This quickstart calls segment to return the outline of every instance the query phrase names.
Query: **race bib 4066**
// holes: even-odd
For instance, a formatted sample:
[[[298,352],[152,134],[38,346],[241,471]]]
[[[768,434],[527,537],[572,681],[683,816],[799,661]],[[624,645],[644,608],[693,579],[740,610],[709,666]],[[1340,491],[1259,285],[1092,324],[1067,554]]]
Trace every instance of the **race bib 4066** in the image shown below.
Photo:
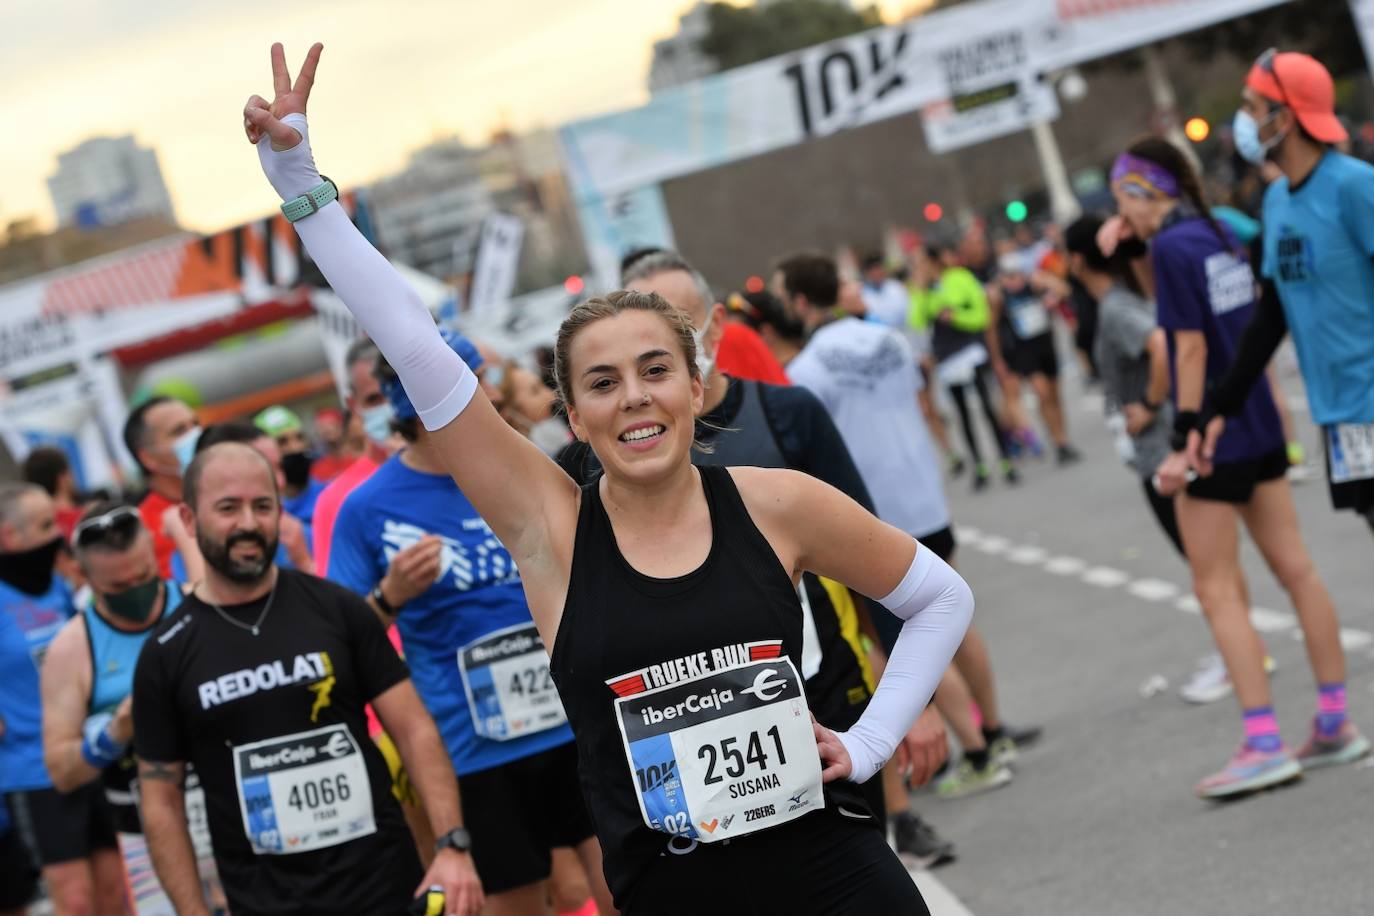
[[[370,782],[361,750],[345,724],[337,725],[239,746],[233,749],[235,773],[245,831],[255,854],[293,854],[329,847],[376,832]]]
[[[717,842],[781,824],[823,807],[820,762],[802,680],[789,658],[782,656],[749,662],[655,690],[623,695],[614,702],[644,822],[654,830],[703,842]]]

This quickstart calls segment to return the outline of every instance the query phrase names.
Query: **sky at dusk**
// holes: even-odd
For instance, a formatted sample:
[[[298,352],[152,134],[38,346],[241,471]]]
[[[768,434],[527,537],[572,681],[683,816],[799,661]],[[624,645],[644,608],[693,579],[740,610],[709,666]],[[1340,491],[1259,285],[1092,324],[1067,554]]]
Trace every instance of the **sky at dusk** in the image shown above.
[[[44,180],[55,170],[56,154],[91,136],[133,133],[141,144],[155,147],[181,223],[208,232],[263,215],[276,203],[242,131],[241,107],[251,93],[271,97],[270,43],[283,41],[293,75],[312,40],[326,45],[310,107],[312,141],[320,167],[346,188],[401,168],[409,151],[435,138],[457,133],[469,142],[483,142],[498,125],[527,130],[646,102],[652,41],[674,33],[678,16],[693,3],[682,0],[510,0],[501,4],[474,0],[232,0],[5,0],[0,12],[0,119],[6,126],[0,152],[0,225],[33,214],[47,228],[55,221]],[[910,0],[877,3],[890,22],[914,4]]]

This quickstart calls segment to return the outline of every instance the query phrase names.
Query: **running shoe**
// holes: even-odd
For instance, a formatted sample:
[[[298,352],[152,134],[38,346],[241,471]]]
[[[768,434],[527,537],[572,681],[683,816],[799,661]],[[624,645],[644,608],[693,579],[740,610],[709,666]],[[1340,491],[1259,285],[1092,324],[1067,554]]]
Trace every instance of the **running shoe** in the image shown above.
[[[1008,485],[1016,485],[1020,480],[1019,474],[1009,459],[1002,459],[1000,463],[1000,468],[1005,480]]]
[[[1314,722],[1312,735],[1296,754],[1296,758],[1304,770],[1353,762],[1369,754],[1371,747],[1369,739],[1362,735],[1354,724],[1347,720],[1336,735],[1328,737],[1321,734]]]
[[[965,461],[960,457],[956,455],[949,455],[949,472],[952,477],[958,477],[965,471],[966,467]]]
[[[984,490],[989,485],[989,473],[986,465],[980,463],[975,466],[973,482],[973,490],[976,492]]]
[[[965,758],[935,785],[936,795],[944,799],[956,799],[1002,787],[1012,782],[1012,771],[989,758],[988,763],[981,769]]]
[[[901,812],[891,818],[893,843],[898,854],[908,868],[925,869],[936,867],[954,860],[956,856],[954,844],[940,837],[932,827],[913,812]]]
[[[1019,729],[1004,725],[1001,730],[1001,734],[988,743],[989,758],[996,764],[1008,767],[1017,762],[1020,750],[1035,744],[1043,733],[1040,727],[1030,727]]]
[[[1071,445],[1065,445],[1057,447],[1057,463],[1060,467],[1075,464],[1082,460],[1082,454],[1075,448]]]
[[[1284,746],[1273,752],[1258,751],[1243,744],[1223,769],[1207,777],[1197,784],[1195,791],[1202,799],[1224,800],[1286,783],[1302,777],[1303,767]]]
[[[1232,692],[1233,688],[1223,660],[1219,653],[1213,653],[1200,661],[1198,669],[1189,682],[1180,688],[1180,697],[1187,702],[1200,705],[1211,703],[1229,696]],[[1264,662],[1266,674],[1271,675],[1276,672],[1277,666],[1273,657],[1266,654]]]

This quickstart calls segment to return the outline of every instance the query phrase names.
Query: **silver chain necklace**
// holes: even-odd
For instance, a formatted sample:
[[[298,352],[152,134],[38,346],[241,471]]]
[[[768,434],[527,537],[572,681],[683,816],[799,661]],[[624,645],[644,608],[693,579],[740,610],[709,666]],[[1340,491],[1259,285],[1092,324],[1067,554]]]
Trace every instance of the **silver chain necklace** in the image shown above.
[[[209,605],[222,619],[236,627],[248,631],[254,637],[260,635],[260,630],[272,607],[276,588],[280,580],[279,573],[273,583],[263,609],[258,618],[252,625],[240,621],[229,614],[218,605],[202,597],[202,601]]]

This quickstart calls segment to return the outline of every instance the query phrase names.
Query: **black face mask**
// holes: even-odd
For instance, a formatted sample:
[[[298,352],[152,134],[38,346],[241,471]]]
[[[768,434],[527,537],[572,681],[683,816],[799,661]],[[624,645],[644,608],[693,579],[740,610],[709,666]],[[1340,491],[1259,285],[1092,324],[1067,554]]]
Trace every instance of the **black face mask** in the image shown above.
[[[305,487],[309,482],[312,463],[310,456],[307,452],[283,454],[281,458],[281,466],[286,483],[292,487]]]
[[[63,539],[59,534],[48,542],[21,552],[0,553],[0,580],[29,595],[38,596],[46,593],[52,584],[54,563],[58,552],[66,545]]]

